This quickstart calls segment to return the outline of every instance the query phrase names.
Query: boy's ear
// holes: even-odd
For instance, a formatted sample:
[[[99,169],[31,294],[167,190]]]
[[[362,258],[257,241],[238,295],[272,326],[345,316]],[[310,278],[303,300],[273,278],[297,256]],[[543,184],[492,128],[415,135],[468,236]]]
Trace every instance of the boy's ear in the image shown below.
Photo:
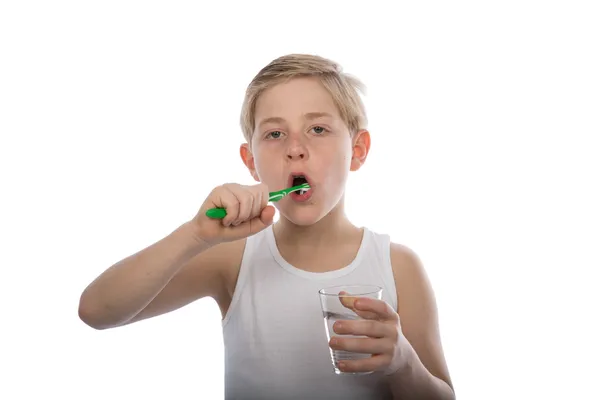
[[[250,173],[255,180],[255,181],[260,182],[256,171],[253,153],[252,152],[248,143],[243,143],[240,147],[240,155],[244,164],[248,169]]]
[[[366,130],[359,130],[353,138],[352,157],[350,168],[351,171],[357,171],[365,162],[370,149],[371,144],[370,133]]]

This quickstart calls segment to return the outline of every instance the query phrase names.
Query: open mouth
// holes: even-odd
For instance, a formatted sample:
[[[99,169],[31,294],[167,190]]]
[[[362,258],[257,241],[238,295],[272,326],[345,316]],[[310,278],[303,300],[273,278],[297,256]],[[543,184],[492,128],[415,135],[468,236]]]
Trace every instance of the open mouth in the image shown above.
[[[291,174],[290,179],[290,183],[292,187],[300,185],[307,183],[310,185],[310,183],[306,176],[306,175],[299,173],[297,174]],[[295,192],[300,195],[303,195],[311,189],[300,189]]]
[[[308,183],[305,177],[301,175],[293,178],[292,185],[292,186],[296,186]],[[297,193],[301,195],[302,195],[308,191],[308,189],[300,189],[295,192]]]

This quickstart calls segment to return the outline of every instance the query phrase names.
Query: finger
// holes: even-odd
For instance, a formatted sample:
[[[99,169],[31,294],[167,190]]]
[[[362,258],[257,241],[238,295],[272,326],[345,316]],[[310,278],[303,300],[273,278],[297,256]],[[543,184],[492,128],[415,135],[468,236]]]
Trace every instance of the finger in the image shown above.
[[[348,337],[334,336],[330,341],[330,347],[334,350],[342,350],[350,352],[368,354],[374,354],[393,353],[393,345],[390,340],[382,339],[368,338]]]
[[[380,319],[379,315],[373,312],[369,311],[360,310],[355,307],[355,309],[354,310],[357,315],[364,319],[371,320],[378,320]]]
[[[259,232],[267,227],[272,224],[275,211],[274,206],[267,206],[262,212],[260,216],[251,219],[244,222],[237,226],[232,227],[232,229],[235,229],[235,235],[246,236],[246,237],[255,234]]]
[[[226,209],[227,215],[223,218],[222,223],[225,226],[230,226],[233,221],[238,217],[239,211],[239,200],[229,188],[225,187],[223,188],[227,189],[222,191],[218,200],[219,204],[215,204],[216,207],[222,207]]]
[[[338,368],[343,372],[367,372],[378,371],[384,369],[389,359],[389,356],[381,354],[377,354],[367,358],[356,360],[345,360],[338,363]]]
[[[252,218],[260,216],[263,209],[267,204],[265,201],[263,206],[263,194],[261,190],[254,190],[253,193],[253,203],[251,212],[251,216]]]
[[[275,208],[272,206],[266,206],[262,211],[259,219],[264,226],[265,228],[273,223],[273,221],[275,213]]]
[[[378,318],[377,314],[367,311],[363,311],[359,310],[355,307],[355,303],[360,297],[356,296],[352,296],[347,293],[349,292],[343,291],[339,291],[339,297],[340,301],[343,306],[353,311],[362,318],[369,319],[376,319]]]
[[[364,297],[361,297],[355,301],[354,306],[356,310],[357,314],[364,318],[370,319],[391,320],[396,321],[400,318],[395,310],[386,302],[382,300]],[[363,314],[368,316],[363,316]]]
[[[338,295],[339,295],[339,299],[342,305],[347,308],[353,311],[354,311],[354,303],[357,298],[356,296],[350,296],[348,292],[344,291],[340,291]]]
[[[246,221],[250,220],[252,216],[251,214],[254,200],[252,194],[244,191],[239,191],[235,193],[239,200],[240,198],[240,203],[238,217],[234,220],[233,225],[236,226]]]
[[[261,210],[265,207],[266,207],[269,201],[269,195],[268,186],[265,184],[261,184],[257,185],[256,190],[258,191],[259,197],[260,198],[259,205]]]
[[[369,319],[365,319],[361,320],[339,320],[334,323],[333,328],[334,332],[338,334],[344,335],[367,336],[374,338],[380,338],[390,336],[391,326],[382,322]]]

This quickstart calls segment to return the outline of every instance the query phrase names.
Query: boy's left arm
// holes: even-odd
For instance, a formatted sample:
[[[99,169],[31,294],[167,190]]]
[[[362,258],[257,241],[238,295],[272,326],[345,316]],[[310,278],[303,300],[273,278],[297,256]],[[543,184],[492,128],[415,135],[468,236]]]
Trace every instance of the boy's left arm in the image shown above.
[[[391,244],[391,258],[398,298],[398,311],[383,301],[366,298],[359,298],[352,307],[365,320],[345,321],[334,327],[334,331],[344,334],[364,335],[368,338],[340,338],[329,345],[333,348],[375,354],[367,359],[346,362],[340,369],[347,371],[384,371],[388,378],[394,399],[408,400],[415,399],[426,399],[455,400],[455,395],[443,352],[439,333],[437,308],[434,294],[424,269],[416,255],[404,246]]]

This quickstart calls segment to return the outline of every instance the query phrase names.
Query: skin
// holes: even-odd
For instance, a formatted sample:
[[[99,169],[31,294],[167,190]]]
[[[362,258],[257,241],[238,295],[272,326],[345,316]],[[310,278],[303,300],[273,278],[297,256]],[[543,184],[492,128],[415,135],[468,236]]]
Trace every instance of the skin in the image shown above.
[[[371,142],[369,132],[364,130],[351,134],[342,119],[330,95],[315,78],[298,78],[273,86],[260,96],[256,106],[256,127],[251,142],[240,146],[241,158],[255,180],[273,189],[287,187],[289,173],[296,171],[306,172],[312,180],[313,195],[308,202],[298,203],[288,197],[275,204],[281,215],[274,228],[277,243],[283,257],[298,268],[321,272],[331,269],[331,265],[344,266],[352,260],[360,244],[361,230],[350,222],[344,212],[344,191],[349,172],[358,170],[366,161]],[[329,344],[332,348],[376,354],[368,359],[348,362],[341,366],[342,371],[386,371],[395,398],[410,399],[455,399],[440,340],[435,299],[423,267],[415,254],[402,245],[392,243],[390,251],[398,296],[398,309],[394,310],[384,301],[369,299],[359,299],[350,306],[365,317],[365,321],[345,321],[336,325],[335,329],[340,333],[369,336],[369,338],[336,338]]]
[[[276,85],[265,91],[259,98],[256,105],[256,127],[251,143],[242,144],[240,150],[242,160],[256,181],[264,183],[273,190],[287,186],[289,174],[296,171],[303,172],[310,177],[313,194],[308,202],[300,204],[287,197],[274,204],[282,217],[275,227],[278,243],[285,247],[292,242],[296,247],[326,248],[340,235],[345,239],[349,230],[354,238],[361,234],[344,215],[344,191],[349,172],[358,170],[366,159],[370,146],[370,133],[365,130],[351,136],[328,92],[315,79],[301,78]]]
[[[256,128],[251,142],[240,145],[240,157],[258,184],[252,187],[228,184],[213,189],[196,216],[159,241],[114,264],[93,281],[82,293],[79,306],[79,317],[94,329],[107,329],[129,324],[171,312],[204,297],[214,297],[224,317],[231,302],[247,237],[272,224],[275,209],[267,204],[268,192],[287,187],[290,172],[303,172],[310,177],[314,192],[310,201],[299,203],[288,197],[274,204],[282,216],[273,227],[279,251],[286,260],[297,268],[318,272],[345,267],[354,259],[362,238],[362,231],[351,223],[344,213],[344,190],[349,173],[358,170],[366,161],[371,143],[369,131],[349,132],[327,91],[313,78],[298,78],[275,85],[260,95],[256,109]],[[360,298],[346,305],[365,316],[365,321],[345,321],[335,326],[336,332],[370,336],[365,339],[345,338],[329,344],[334,348],[376,354],[369,359],[345,363],[340,369],[347,371],[385,371],[395,399],[455,399],[441,344],[434,294],[423,267],[414,253],[400,244],[392,243],[389,251],[398,297],[396,311],[383,301]],[[203,213],[211,207],[226,207],[229,215],[222,221],[208,219]]]

